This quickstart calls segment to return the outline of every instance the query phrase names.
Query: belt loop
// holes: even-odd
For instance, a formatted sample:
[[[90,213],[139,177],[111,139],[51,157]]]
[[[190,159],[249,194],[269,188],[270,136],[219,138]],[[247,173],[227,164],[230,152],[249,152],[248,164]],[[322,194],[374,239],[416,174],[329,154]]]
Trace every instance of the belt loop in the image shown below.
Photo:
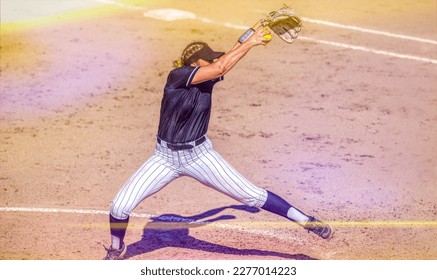
[[[169,148],[167,147],[167,143],[168,142],[164,141],[158,137],[157,136],[157,140],[158,144],[165,148]]]

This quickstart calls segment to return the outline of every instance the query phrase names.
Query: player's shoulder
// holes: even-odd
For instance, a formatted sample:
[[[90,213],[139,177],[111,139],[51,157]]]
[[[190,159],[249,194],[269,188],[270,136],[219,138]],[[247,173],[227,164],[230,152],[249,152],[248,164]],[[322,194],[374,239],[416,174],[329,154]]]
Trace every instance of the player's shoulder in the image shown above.
[[[192,73],[192,72],[198,68],[199,67],[189,66],[181,66],[183,67],[179,67],[172,69],[169,73],[169,77],[172,76],[184,76],[188,74],[188,75]]]
[[[174,88],[184,87],[188,87],[190,84],[195,74],[199,67],[187,66],[183,66],[181,67],[175,68],[170,71],[167,80],[167,87]]]

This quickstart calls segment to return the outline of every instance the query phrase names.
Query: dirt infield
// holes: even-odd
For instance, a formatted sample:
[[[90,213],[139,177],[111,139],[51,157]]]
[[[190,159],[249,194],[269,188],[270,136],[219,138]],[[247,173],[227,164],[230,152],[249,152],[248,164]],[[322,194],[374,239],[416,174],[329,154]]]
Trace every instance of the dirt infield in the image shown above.
[[[435,1],[357,1],[293,1],[293,5],[305,19],[301,37],[290,46],[276,38],[267,46],[254,49],[215,87],[209,136],[218,152],[253,182],[277,193],[305,212],[331,222],[336,231],[333,240],[325,241],[272,214],[245,206],[188,178],[181,178],[147,200],[136,209],[127,233],[127,259],[437,259],[437,9]],[[2,23],[1,38],[0,155],[0,259],[100,259],[106,254],[102,246],[110,243],[107,212],[111,200],[123,183],[153,151],[162,91],[173,60],[178,58],[183,47],[194,40],[208,41],[214,49],[228,51],[243,31],[270,10],[280,7],[284,1],[213,1],[131,1],[117,1],[123,5],[105,4],[85,10],[17,23]],[[169,8],[193,12],[197,18],[168,21],[145,17],[144,11]]]

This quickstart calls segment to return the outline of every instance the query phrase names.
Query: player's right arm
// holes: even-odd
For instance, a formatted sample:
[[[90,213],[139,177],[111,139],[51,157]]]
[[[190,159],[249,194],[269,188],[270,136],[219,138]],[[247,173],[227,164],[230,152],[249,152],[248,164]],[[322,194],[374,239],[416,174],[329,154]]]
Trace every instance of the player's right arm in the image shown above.
[[[262,21],[257,21],[250,29],[254,30],[258,30],[259,28],[263,26]],[[239,39],[235,44],[231,50],[231,51],[235,49],[242,44],[242,42],[241,44]]]
[[[249,51],[252,47],[260,45],[264,45],[269,42],[262,36],[266,34],[265,28],[258,28],[252,36],[248,40],[243,43],[238,42],[231,50],[223,55],[217,60],[211,64],[199,65],[196,64],[196,66],[201,66],[193,78],[191,84],[197,84],[223,76],[231,70]]]

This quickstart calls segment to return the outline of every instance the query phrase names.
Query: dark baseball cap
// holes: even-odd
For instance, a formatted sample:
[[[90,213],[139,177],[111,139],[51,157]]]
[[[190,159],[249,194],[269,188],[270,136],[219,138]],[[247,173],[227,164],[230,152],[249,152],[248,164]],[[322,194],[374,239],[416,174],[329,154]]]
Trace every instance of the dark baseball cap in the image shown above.
[[[221,56],[225,54],[224,52],[217,52],[211,49],[207,43],[201,42],[195,42],[190,44],[185,48],[184,52],[184,54],[186,50],[193,49],[197,49],[193,54],[184,59],[183,57],[183,61],[185,65],[189,65],[199,59],[202,59],[208,61],[214,61],[212,60],[217,59]]]

